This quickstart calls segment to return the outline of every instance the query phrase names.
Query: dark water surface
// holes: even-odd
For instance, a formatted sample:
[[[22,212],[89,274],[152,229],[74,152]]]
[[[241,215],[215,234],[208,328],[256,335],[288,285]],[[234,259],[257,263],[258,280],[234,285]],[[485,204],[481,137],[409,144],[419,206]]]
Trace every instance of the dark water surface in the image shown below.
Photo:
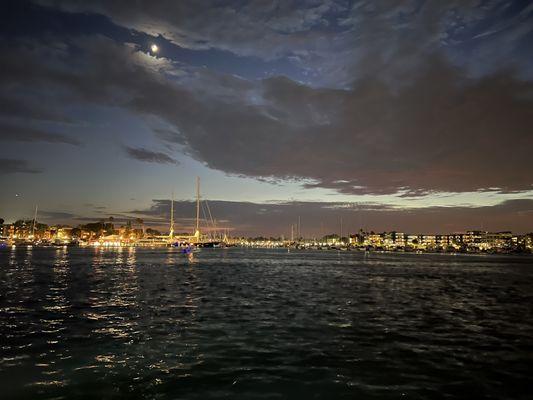
[[[343,252],[290,252],[279,250],[204,249],[192,263],[172,249],[145,250],[135,249],[107,250],[70,248],[0,250],[0,398],[81,398],[234,399],[277,398],[442,399],[447,398],[532,399],[533,391],[533,257],[469,256]]]

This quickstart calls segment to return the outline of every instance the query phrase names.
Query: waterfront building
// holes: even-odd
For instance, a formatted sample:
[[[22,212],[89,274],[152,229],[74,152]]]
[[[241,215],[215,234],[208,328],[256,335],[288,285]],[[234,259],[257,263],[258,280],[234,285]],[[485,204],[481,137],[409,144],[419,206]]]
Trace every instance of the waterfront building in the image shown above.
[[[486,240],[486,247],[489,249],[509,249],[512,247],[513,237],[512,233],[509,231],[504,232],[488,233],[485,235]]]
[[[375,247],[379,247],[379,248],[383,247],[383,239],[382,235],[378,234],[376,234],[372,232],[366,238],[366,244],[369,246]]]
[[[434,250],[437,248],[436,235],[420,235],[420,243],[422,248],[426,250]]]
[[[531,234],[524,235],[524,245],[526,249],[532,252],[533,252],[533,233],[529,233]]]
[[[468,251],[474,251],[485,250],[487,249],[486,242],[486,232],[482,231],[467,231],[463,239]]]
[[[419,248],[420,244],[419,239],[419,235],[415,235],[409,234],[405,236],[405,246],[410,248],[417,249]]]
[[[328,235],[324,236],[322,240],[325,244],[330,246],[332,245],[336,245],[340,243],[340,237],[336,234],[331,234],[333,235]]]
[[[395,248],[403,248],[405,247],[406,239],[406,235],[403,233],[397,232],[393,232],[393,239]]]
[[[380,233],[382,246],[386,249],[391,250],[395,248],[395,236],[394,232],[385,232],[381,234]]]
[[[10,231],[11,225],[2,224],[1,226],[0,224],[0,233],[2,237],[9,237],[10,235]]]

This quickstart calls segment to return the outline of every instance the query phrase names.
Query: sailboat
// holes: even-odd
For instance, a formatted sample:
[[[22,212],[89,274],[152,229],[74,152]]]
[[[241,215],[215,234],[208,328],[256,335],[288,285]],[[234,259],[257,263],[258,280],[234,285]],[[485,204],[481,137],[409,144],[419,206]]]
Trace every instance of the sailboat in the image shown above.
[[[171,210],[171,216],[169,234],[169,242],[170,246],[180,248],[181,252],[185,254],[190,254],[197,251],[199,246],[201,236],[199,228],[200,206],[199,177],[197,177],[196,182],[196,228],[194,234],[190,236],[189,235],[185,236],[182,235],[178,236],[174,236],[174,194],[172,191]]]
[[[195,242],[195,246],[202,248],[216,248],[225,246],[224,242],[217,239],[213,237],[209,238],[204,236],[203,239],[200,231],[200,227],[199,223],[200,219],[200,180],[197,176],[196,195],[196,228],[194,236],[196,241]],[[213,230],[216,230],[216,226],[215,221],[212,216],[211,211],[207,202],[208,201],[204,201],[206,207],[208,212],[209,218],[211,222]],[[207,223],[207,216],[204,208],[204,217]]]
[[[201,205],[200,198],[200,178],[196,177],[196,208],[195,229],[192,235],[188,235],[174,236],[174,217],[173,213],[174,207],[174,199],[172,195],[171,210],[171,216],[169,236],[169,244],[174,247],[179,247],[183,249],[190,249],[207,248],[225,247],[225,244],[223,240],[218,240],[213,237],[210,238],[200,233],[200,211]],[[204,200],[213,229],[216,230],[216,223],[212,216],[208,203]],[[204,208],[202,208],[206,221],[208,219]]]

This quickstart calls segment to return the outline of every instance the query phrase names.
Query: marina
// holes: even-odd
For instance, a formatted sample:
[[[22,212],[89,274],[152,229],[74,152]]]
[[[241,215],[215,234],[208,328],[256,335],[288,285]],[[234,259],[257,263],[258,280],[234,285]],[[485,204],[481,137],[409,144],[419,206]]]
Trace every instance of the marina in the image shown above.
[[[145,0],[14,0],[1,3],[0,23],[0,400],[349,400],[532,400],[533,394],[533,1],[306,0],[286,1],[198,0],[161,1]]]

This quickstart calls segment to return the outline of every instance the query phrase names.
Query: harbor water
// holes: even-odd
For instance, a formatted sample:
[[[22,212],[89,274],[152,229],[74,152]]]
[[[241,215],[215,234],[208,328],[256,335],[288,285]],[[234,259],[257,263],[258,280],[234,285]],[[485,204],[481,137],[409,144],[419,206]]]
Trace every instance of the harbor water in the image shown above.
[[[0,381],[3,399],[120,399],[446,399],[532,399],[533,391],[533,262],[532,256],[503,256],[379,253],[266,249],[204,249],[190,258],[174,249],[19,248],[0,249]]]

